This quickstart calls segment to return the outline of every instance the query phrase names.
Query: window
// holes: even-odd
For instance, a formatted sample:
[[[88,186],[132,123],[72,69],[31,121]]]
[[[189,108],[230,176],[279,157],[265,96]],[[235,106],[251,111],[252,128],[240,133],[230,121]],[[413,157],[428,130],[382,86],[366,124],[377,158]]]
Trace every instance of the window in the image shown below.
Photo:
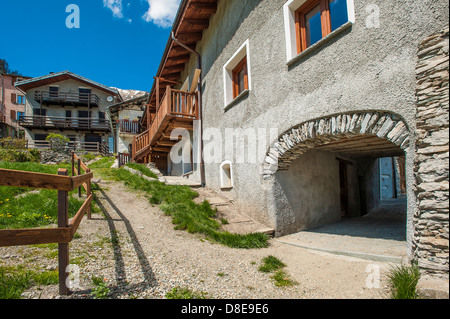
[[[225,188],[225,189],[229,188],[233,188],[232,168],[232,165],[230,161],[224,161],[220,166],[220,174],[221,188]]]
[[[233,98],[235,98],[245,90],[248,90],[248,76],[247,59],[245,56],[240,63],[235,68],[232,73],[233,77]]]
[[[224,79],[224,108],[228,107],[238,99],[238,98],[251,90],[251,69],[250,64],[249,41],[247,40],[227,62],[223,67]]]
[[[17,112],[17,121],[20,121],[25,116],[25,112]]]
[[[25,103],[25,96],[21,95],[17,95],[17,104],[21,104],[24,105]]]
[[[100,112],[98,113],[99,119],[99,123],[102,124],[106,123],[105,118],[105,112]]]
[[[88,102],[90,98],[91,93],[91,89],[87,88],[79,88],[79,101],[82,102]]]
[[[351,25],[355,20],[354,7],[353,0],[290,0],[284,5],[286,38],[287,44],[287,55],[288,61],[294,58],[299,54],[328,36],[338,30],[345,29],[343,26]]]
[[[57,86],[50,86],[49,89],[49,97],[56,98],[58,97],[59,87]]]

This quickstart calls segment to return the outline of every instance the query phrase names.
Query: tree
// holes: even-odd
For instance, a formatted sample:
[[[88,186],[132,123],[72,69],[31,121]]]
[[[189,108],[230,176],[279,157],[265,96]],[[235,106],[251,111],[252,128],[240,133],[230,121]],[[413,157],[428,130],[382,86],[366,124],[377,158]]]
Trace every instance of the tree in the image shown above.
[[[9,66],[8,62],[4,59],[0,59],[0,74],[7,74],[22,75],[19,71],[15,70],[12,70]]]

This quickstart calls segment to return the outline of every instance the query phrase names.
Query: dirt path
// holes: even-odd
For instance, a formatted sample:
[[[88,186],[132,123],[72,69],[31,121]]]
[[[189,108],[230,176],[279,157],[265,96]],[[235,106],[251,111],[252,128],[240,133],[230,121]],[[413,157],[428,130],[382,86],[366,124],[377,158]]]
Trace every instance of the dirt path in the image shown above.
[[[93,220],[84,219],[80,226],[77,237],[70,245],[70,261],[78,266],[79,282],[70,298],[92,298],[92,276],[104,278],[110,290],[109,298],[162,298],[175,287],[185,287],[195,291],[202,291],[212,298],[289,298],[298,299],[309,298],[387,298],[384,276],[390,266],[385,263],[328,254],[281,243],[271,238],[269,248],[251,250],[233,249],[205,240],[203,236],[175,230],[170,217],[165,215],[158,207],[150,204],[144,193],[131,192],[120,182],[100,181],[96,195],[103,214],[93,214]],[[0,247],[0,263],[5,266],[24,265],[29,268],[56,269],[57,263],[55,248],[43,247]],[[270,255],[275,256],[285,263],[287,275],[298,284],[290,287],[276,287],[269,274],[258,271],[262,259]],[[31,288],[23,294],[23,298],[59,298],[57,285]],[[382,281],[378,287],[371,288],[370,284],[375,283],[371,279],[380,269]]]
[[[309,251],[304,249],[287,245],[271,240],[268,249],[245,250],[233,249],[204,240],[201,236],[174,230],[170,217],[163,214],[158,207],[152,207],[144,195],[129,191],[119,182],[101,182],[97,194],[101,206],[108,218],[108,224],[111,234],[117,234],[119,239],[114,251],[115,266],[104,269],[105,276],[116,289],[117,297],[125,294],[151,298],[160,298],[176,286],[187,287],[193,290],[206,292],[210,296],[216,298],[383,298],[387,296],[383,283],[377,288],[369,289],[366,284],[367,279],[376,264],[384,272],[389,266],[385,264]],[[287,274],[299,284],[292,287],[282,288],[275,286],[269,275],[258,271],[261,259],[269,255],[276,256],[287,265]],[[89,227],[86,221],[85,226]]]

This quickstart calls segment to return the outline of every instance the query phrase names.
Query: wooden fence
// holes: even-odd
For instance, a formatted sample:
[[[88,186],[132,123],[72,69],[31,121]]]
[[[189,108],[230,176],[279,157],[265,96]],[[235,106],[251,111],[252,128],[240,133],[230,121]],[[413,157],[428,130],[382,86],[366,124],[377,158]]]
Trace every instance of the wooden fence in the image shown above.
[[[123,166],[124,166],[130,162],[131,158],[131,154],[129,153],[118,153],[118,164],[119,168]]]
[[[94,175],[79,158],[73,152],[72,157],[72,176],[68,176],[68,169],[58,169],[58,175],[0,169],[0,186],[21,187],[29,188],[50,189],[58,191],[58,228],[47,228],[0,230],[0,247],[10,246],[27,245],[58,243],[59,285],[59,293],[62,295],[69,295],[69,289],[65,283],[68,277],[69,253],[69,245],[81,221],[86,213],[89,219],[91,219],[91,204],[93,200],[93,195],[91,191],[91,181]],[[87,197],[84,203],[74,217],[69,222],[68,211],[68,193],[76,188],[84,187],[86,191]],[[75,168],[75,160],[78,164]],[[81,174],[83,169],[85,174]]]

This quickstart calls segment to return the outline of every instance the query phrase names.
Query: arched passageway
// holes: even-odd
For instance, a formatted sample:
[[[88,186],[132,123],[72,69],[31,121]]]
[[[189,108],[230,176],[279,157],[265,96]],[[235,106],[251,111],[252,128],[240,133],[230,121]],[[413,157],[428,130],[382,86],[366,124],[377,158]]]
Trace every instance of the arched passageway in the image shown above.
[[[272,203],[276,231],[277,235],[284,235],[325,225],[350,218],[355,218],[377,212],[377,208],[385,204],[384,200],[392,200],[398,197],[399,201],[395,207],[402,207],[397,216],[385,214],[384,222],[392,218],[392,225],[398,226],[400,220],[401,234],[391,235],[388,224],[387,232],[380,232],[378,236],[385,236],[389,238],[393,236],[406,237],[406,192],[405,169],[405,150],[409,145],[409,130],[405,122],[396,114],[377,112],[362,112],[351,114],[342,114],[314,120],[303,123],[282,134],[276,143],[268,151],[263,169],[264,180],[270,185],[269,190]],[[353,235],[349,229],[343,228],[348,230],[348,235]]]

